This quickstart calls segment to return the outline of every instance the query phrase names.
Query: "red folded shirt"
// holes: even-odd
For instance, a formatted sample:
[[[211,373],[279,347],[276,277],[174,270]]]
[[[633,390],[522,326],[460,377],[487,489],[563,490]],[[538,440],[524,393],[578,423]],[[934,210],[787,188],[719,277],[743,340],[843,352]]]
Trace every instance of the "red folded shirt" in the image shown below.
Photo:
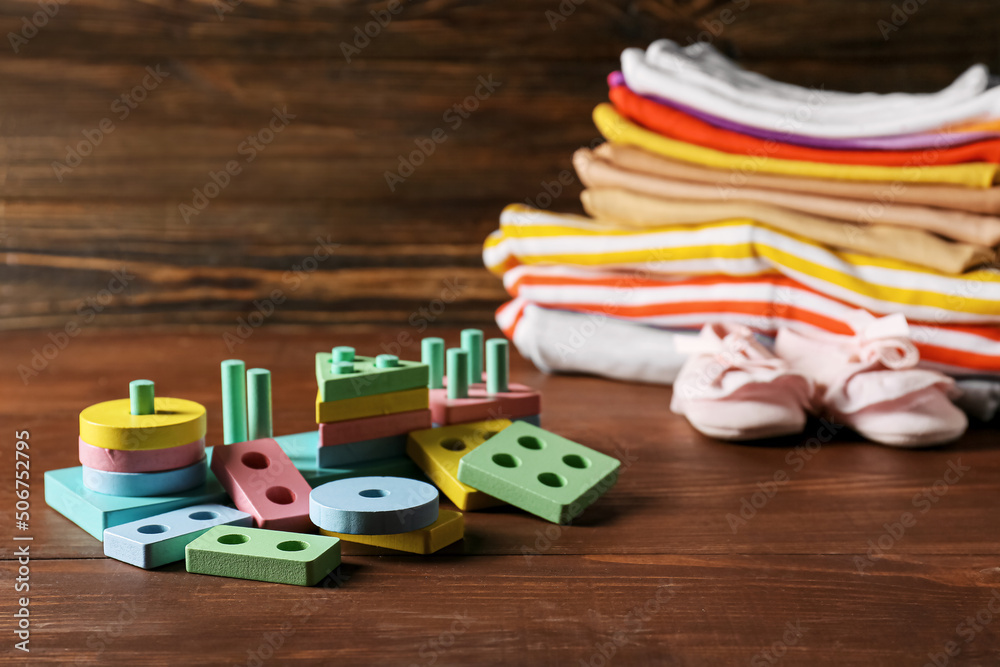
[[[885,166],[914,166],[949,165],[976,162],[1000,163],[1000,139],[990,139],[965,145],[904,151],[858,150],[831,150],[796,145],[758,138],[716,127],[692,116],[635,93],[625,86],[612,86],[609,93],[610,100],[621,114],[647,128],[670,138],[729,153],[822,163]]]

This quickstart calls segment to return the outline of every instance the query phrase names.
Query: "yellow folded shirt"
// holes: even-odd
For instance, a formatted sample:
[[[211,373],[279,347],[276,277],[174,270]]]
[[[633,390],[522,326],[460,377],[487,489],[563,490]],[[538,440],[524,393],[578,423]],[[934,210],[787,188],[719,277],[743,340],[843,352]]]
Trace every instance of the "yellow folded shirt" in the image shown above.
[[[629,230],[611,230],[589,218],[541,211],[514,203],[501,213],[500,228],[489,235],[483,246],[484,265],[499,276],[519,265],[565,265],[615,271],[639,271],[647,275],[682,276],[709,275],[750,276],[780,273],[823,294],[875,313],[902,312],[908,319],[943,324],[985,323],[1000,324],[1000,272],[986,268],[954,276],[893,259],[832,250],[822,244],[745,219]]]
[[[599,131],[609,142],[636,146],[670,158],[709,167],[745,173],[763,172],[823,179],[951,184],[980,189],[991,187],[996,176],[998,165],[989,163],[974,163],[938,166],[918,165],[899,167],[831,164],[803,161],[796,161],[763,156],[731,154],[668,138],[638,126],[619,114],[611,104],[597,105],[593,113],[593,119]],[[933,161],[933,151],[928,151],[928,162]]]
[[[620,228],[651,228],[682,224],[693,224],[736,219],[748,219],[837,248],[895,259],[951,274],[957,274],[995,259],[995,252],[984,246],[951,242],[924,231],[884,225],[863,227],[756,202],[701,201],[657,198],[623,189],[598,187],[581,192],[581,200],[587,213],[599,220],[611,221]]]

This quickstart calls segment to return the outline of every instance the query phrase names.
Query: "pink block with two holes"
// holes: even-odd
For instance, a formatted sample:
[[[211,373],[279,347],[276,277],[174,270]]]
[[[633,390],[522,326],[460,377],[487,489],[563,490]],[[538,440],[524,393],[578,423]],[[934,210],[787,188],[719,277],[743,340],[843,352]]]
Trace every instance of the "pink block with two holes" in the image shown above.
[[[152,450],[119,450],[102,448],[90,444],[79,438],[79,458],[82,465],[89,468],[108,472],[139,473],[167,471],[195,464],[205,456],[205,438],[183,445]]]
[[[431,410],[419,410],[330,423],[320,423],[319,428],[319,446],[324,447],[346,444],[405,434],[415,430],[423,430],[431,427]]]
[[[212,447],[211,469],[232,499],[237,508],[253,516],[255,526],[266,529],[308,533],[316,530],[309,518],[309,506],[308,501],[311,488],[276,441],[270,438]]]
[[[433,422],[441,426],[493,419],[513,419],[537,415],[541,412],[540,394],[529,387],[514,383],[508,384],[508,391],[491,395],[487,394],[486,385],[477,383],[470,386],[468,398],[454,399],[447,399],[447,388],[430,390],[429,401]]]

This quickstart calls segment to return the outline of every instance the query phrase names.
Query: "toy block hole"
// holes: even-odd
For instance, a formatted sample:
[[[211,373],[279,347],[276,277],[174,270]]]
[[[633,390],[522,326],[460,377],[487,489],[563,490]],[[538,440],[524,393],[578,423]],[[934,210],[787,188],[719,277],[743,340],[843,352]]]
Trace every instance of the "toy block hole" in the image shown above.
[[[578,469],[586,469],[591,465],[590,461],[585,457],[575,454],[569,454],[564,456],[562,460],[567,466]]]
[[[387,490],[379,489],[370,489],[366,490],[359,491],[359,495],[366,498],[379,498],[388,496],[391,493]]]
[[[441,441],[440,445],[445,449],[451,451],[461,451],[466,449],[466,444],[461,439],[453,438],[449,438]]]
[[[538,475],[538,480],[543,484],[550,487],[557,488],[563,487],[567,484],[567,480],[558,474],[550,472],[546,472]]]
[[[295,495],[291,490],[286,487],[280,486],[275,486],[267,489],[265,493],[266,498],[273,503],[281,505],[285,505],[293,503],[295,500]]]
[[[211,511],[200,511],[189,514],[189,518],[194,520],[203,521],[211,520],[217,518],[218,518],[219,514],[215,512]]]
[[[151,524],[149,525],[145,525],[138,528],[137,531],[142,534],[158,534],[166,532],[170,529],[167,526],[158,524]]]
[[[279,543],[276,548],[281,551],[292,552],[306,550],[309,546],[307,543],[302,541],[291,540]]]
[[[497,465],[507,468],[514,468],[520,465],[521,461],[516,457],[510,454],[504,453],[493,454],[492,461]]]
[[[252,469],[266,469],[270,464],[268,457],[262,453],[258,452],[247,452],[240,458],[243,465]]]
[[[528,435],[529,436],[522,436],[518,438],[517,442],[523,447],[530,450],[540,450],[544,448],[545,444],[540,438]]]
[[[498,434],[499,432],[500,431],[486,430],[481,433],[483,437],[484,441],[489,439]]]
[[[226,534],[228,535],[223,535],[218,538],[219,543],[230,545],[236,545],[245,543],[249,541],[249,536],[242,534]]]

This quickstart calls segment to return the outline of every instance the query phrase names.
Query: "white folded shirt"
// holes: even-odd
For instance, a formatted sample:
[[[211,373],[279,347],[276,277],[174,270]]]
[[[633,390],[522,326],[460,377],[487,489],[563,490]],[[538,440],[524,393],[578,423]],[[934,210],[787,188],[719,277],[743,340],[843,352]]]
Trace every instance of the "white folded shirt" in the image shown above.
[[[808,88],[776,81],[757,73],[749,72],[724,56],[709,44],[696,43],[684,48],[670,40],[663,39],[653,43],[646,49],[645,60],[648,65],[689,83],[731,100],[759,108],[785,113],[815,98],[815,91]],[[985,65],[978,64],[969,68],[950,85],[938,92],[925,94],[897,93],[851,93],[822,90],[825,101],[815,117],[830,120],[882,119],[909,112],[917,105],[923,110],[947,107],[973,98],[985,91],[989,84],[989,71]]]
[[[675,347],[675,337],[697,338],[695,333],[679,333],[633,324],[601,314],[584,314],[544,308],[530,303],[525,307],[514,332],[513,341],[521,355],[533,362],[543,372],[578,373],[596,375],[620,380],[659,384],[672,384],[687,357]]]
[[[969,84],[963,78],[957,87],[945,89],[944,101],[929,103],[918,102],[890,112],[857,115],[852,112],[845,114],[843,104],[830,105],[828,93],[814,89],[806,99],[788,99],[760,94],[752,95],[742,92],[723,95],[714,88],[724,87],[717,77],[713,89],[690,82],[691,71],[687,70],[688,79],[647,63],[645,52],[640,49],[627,49],[621,54],[622,69],[628,88],[641,95],[654,95],[730,121],[774,132],[787,132],[816,137],[835,138],[876,137],[933,131],[962,122],[981,121],[1000,117],[1000,87],[990,88],[971,97],[963,98],[956,93]],[[956,101],[951,102],[948,95],[956,95]],[[973,80],[977,75],[970,74],[968,79]]]
[[[589,314],[550,309],[529,303],[525,306],[514,330],[513,341],[520,354],[545,373],[565,373],[595,375],[616,380],[668,385],[673,383],[687,358],[678,348],[685,348],[684,341],[696,342],[697,333],[671,331],[633,323],[600,314]],[[992,420],[1000,407],[1000,383],[995,379],[962,378],[956,382],[962,394],[954,401],[964,411],[984,421]],[[498,323],[503,329],[511,325],[498,312]]]

